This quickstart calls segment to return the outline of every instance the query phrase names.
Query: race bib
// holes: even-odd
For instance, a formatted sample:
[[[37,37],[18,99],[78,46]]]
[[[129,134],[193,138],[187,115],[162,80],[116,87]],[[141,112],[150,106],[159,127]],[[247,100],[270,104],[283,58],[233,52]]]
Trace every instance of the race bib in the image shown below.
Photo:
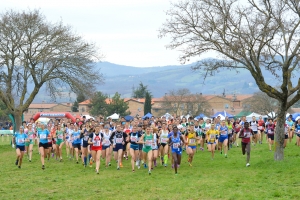
[[[251,134],[251,132],[245,132],[244,135],[245,138],[250,138]]]
[[[103,145],[105,146],[109,146],[110,145],[110,141],[106,139],[103,141]]]
[[[167,143],[168,142],[168,138],[161,138],[161,143]]]
[[[121,144],[123,142],[123,138],[116,138],[116,143]]]
[[[300,134],[300,130],[296,131],[299,133],[297,134]]]
[[[210,135],[210,139],[214,139],[215,137],[215,135]]]
[[[84,141],[88,141],[89,137],[90,136],[84,136]]]
[[[52,139],[48,139],[48,143],[52,142]]]
[[[260,126],[258,128],[259,130],[263,130],[261,129],[264,127]]]
[[[58,139],[62,140],[63,139],[63,135],[61,133],[59,136],[58,134]]]
[[[47,138],[46,134],[40,134],[40,139],[46,139]]]
[[[273,134],[273,131],[272,130],[268,130],[269,135],[270,134]]]
[[[189,139],[189,144],[196,144],[196,139]]]
[[[145,145],[148,146],[152,146],[152,140],[146,140]]]
[[[136,144],[137,140],[137,137],[131,137],[131,142],[135,142]]]
[[[93,144],[93,146],[100,146],[100,140],[95,140]]]
[[[173,147],[174,149],[178,149],[180,147],[180,143],[173,143]]]
[[[24,139],[22,138],[20,139],[18,139],[18,143],[21,144],[25,143],[24,142]]]
[[[29,139],[33,139],[33,134],[30,134],[29,137]]]
[[[222,131],[221,134],[222,135],[226,135],[226,131]]]

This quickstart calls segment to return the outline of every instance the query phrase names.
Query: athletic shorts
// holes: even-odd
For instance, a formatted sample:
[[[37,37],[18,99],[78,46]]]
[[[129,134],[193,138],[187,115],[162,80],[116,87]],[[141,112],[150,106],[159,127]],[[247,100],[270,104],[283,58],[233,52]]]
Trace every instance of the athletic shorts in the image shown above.
[[[165,143],[161,143],[161,145],[163,148],[168,144]]]
[[[298,137],[300,137],[300,134],[297,134]]]
[[[25,146],[16,145],[16,149],[19,149],[21,151],[25,151]]]
[[[92,146],[91,149],[91,151],[101,151],[102,150],[102,146],[96,146],[98,147]]]
[[[130,149],[137,150],[139,150],[139,145],[135,144],[137,145],[133,144],[130,144]]]
[[[202,135],[203,140],[204,139],[206,138],[206,134],[204,132]]]
[[[195,149],[196,149],[196,146],[188,146],[188,148]]]
[[[48,148],[52,148],[52,142],[48,142],[47,145],[48,143]]]
[[[77,144],[72,143],[73,148],[78,148],[80,151],[81,147],[80,143],[75,143]]]
[[[148,147],[143,147],[142,150],[143,152],[147,153],[153,150],[152,149],[150,146],[150,148]]]
[[[30,144],[34,144],[32,139],[30,139],[29,142],[25,142],[25,146],[27,146],[27,148]]]
[[[223,136],[219,137],[219,142],[223,143],[226,139],[229,139],[227,138],[229,137],[225,136],[226,137]]]
[[[41,143],[40,141],[39,146],[39,147],[43,147],[44,149],[48,149],[48,143]]]
[[[125,142],[124,146],[123,144],[123,151],[126,151],[126,149],[128,142]]]
[[[107,145],[109,146],[102,146],[102,150],[104,150],[109,149],[111,145]]]
[[[89,142],[83,142],[82,145],[82,147],[87,148],[89,144],[87,143]]]
[[[253,134],[257,134],[259,132],[257,131],[253,131]]]
[[[288,135],[285,134],[285,139],[288,139]]]
[[[174,151],[172,148],[172,154],[174,154],[174,153],[178,155],[182,155],[182,151],[180,149],[179,151],[174,149]]]
[[[216,144],[216,142],[207,142],[207,144]]]
[[[274,135],[269,135],[268,133],[268,138],[271,138],[269,139],[274,140]]]
[[[140,152],[142,150],[143,146],[143,144],[138,144]]]
[[[113,151],[117,151],[121,149],[121,150],[125,149],[123,148],[123,144],[116,144],[114,149],[113,150]]]
[[[62,139],[58,139],[56,142],[56,146],[57,144],[58,146],[64,142]]]

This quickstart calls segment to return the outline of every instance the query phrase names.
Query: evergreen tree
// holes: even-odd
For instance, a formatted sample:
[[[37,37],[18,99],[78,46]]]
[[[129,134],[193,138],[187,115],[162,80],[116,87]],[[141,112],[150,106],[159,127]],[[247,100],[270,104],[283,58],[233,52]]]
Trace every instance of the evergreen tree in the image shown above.
[[[147,91],[145,96],[144,111],[144,115],[148,114],[146,113],[151,113],[152,105],[151,103],[152,99],[151,94],[148,92]]]
[[[115,113],[116,113],[122,116],[129,115],[130,115],[130,111],[127,111],[128,107],[129,109],[128,103],[124,102],[124,100],[118,92],[115,93],[115,94],[110,101],[110,102],[107,108],[108,114],[109,115]]]
[[[83,93],[79,93],[77,96],[77,97],[71,109],[72,109],[72,112],[78,112],[79,110],[78,111],[79,107],[79,103],[80,103],[86,100],[86,98],[84,94]]]
[[[97,91],[99,92],[94,93],[93,97],[91,98],[91,102],[89,106],[91,107],[90,112],[91,115],[93,116],[97,116],[101,115],[106,116],[109,114],[107,110],[108,110],[109,104],[106,103],[106,99],[109,97],[107,95],[102,93],[103,92]]]
[[[141,81],[139,85],[135,90],[133,87],[133,96],[131,97],[136,98],[145,98],[147,92],[149,92],[147,88],[147,86],[145,86]]]

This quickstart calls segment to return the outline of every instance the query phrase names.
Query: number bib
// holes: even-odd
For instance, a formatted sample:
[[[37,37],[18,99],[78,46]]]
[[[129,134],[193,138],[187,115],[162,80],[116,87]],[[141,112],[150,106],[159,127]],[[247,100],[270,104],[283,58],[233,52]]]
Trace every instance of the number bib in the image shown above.
[[[268,134],[273,134],[273,131],[272,130],[268,130]]]
[[[122,144],[123,140],[123,138],[116,138],[116,143],[118,144]]]
[[[26,141],[22,138],[20,139],[18,139],[18,143],[21,144],[22,144]]]
[[[133,137],[132,135],[131,140],[131,142],[135,142],[136,144],[137,140],[137,137]]]
[[[62,140],[63,139],[63,135],[61,133],[59,136],[58,134],[58,139]]]
[[[109,146],[110,145],[110,141],[106,139],[103,141],[103,145],[105,146]]]
[[[167,143],[168,142],[168,138],[161,138],[161,143]]]
[[[261,130],[262,130],[262,126],[259,126],[258,129]]]
[[[33,134],[30,134],[29,136],[29,140],[30,138],[32,141],[33,137]]]
[[[250,138],[251,136],[251,132],[245,132],[244,135],[245,138]]]
[[[90,136],[84,136],[84,141],[88,141],[89,137]]]
[[[196,139],[189,139],[189,144],[194,145],[196,144]]]
[[[146,141],[145,145],[148,146],[152,146],[152,140],[146,140]]]
[[[100,140],[94,140],[93,145],[94,146],[100,146]]]
[[[180,143],[173,143],[173,149],[178,149],[180,147]]]
[[[46,139],[47,138],[46,134],[40,134],[40,139]]]

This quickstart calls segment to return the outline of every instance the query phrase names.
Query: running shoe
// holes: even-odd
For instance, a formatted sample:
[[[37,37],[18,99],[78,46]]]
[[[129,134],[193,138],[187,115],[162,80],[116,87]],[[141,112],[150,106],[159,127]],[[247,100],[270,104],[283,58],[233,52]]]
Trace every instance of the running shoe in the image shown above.
[[[136,160],[135,165],[138,166],[138,161],[137,162]]]
[[[137,169],[140,169],[140,165],[136,166],[139,168]]]
[[[126,160],[128,160],[128,156],[126,156]]]
[[[19,169],[21,169],[21,166],[18,166]]]
[[[132,170],[133,174],[135,171],[136,170]]]
[[[189,163],[189,166],[192,167],[192,165],[193,164]]]
[[[246,167],[249,167],[250,165],[250,163],[248,163],[247,162]]]
[[[43,171],[45,168],[45,166],[43,164],[42,167]]]
[[[17,159],[15,163],[15,165],[18,165],[19,160]]]
[[[96,170],[96,173],[99,174],[99,170]]]
[[[222,151],[219,153],[222,154]]]
[[[144,168],[147,168],[147,164],[145,162],[144,164]]]
[[[31,162],[31,160],[28,161]]]
[[[155,159],[154,162],[154,166],[157,167],[157,164]]]
[[[121,164],[120,162],[120,167],[123,168],[122,162]]]
[[[227,154],[225,154],[225,158],[227,158]]]
[[[108,166],[111,166],[111,163],[108,163]]]
[[[119,166],[118,168],[117,166],[117,170],[120,170]]]
[[[52,153],[52,159],[54,157],[54,153]]]
[[[150,171],[149,169],[148,174],[151,175],[151,170]]]
[[[164,167],[167,167],[167,164],[164,164]]]
[[[79,164],[78,160],[77,162],[76,160],[76,164]]]
[[[61,157],[59,161],[62,162],[62,158]]]

